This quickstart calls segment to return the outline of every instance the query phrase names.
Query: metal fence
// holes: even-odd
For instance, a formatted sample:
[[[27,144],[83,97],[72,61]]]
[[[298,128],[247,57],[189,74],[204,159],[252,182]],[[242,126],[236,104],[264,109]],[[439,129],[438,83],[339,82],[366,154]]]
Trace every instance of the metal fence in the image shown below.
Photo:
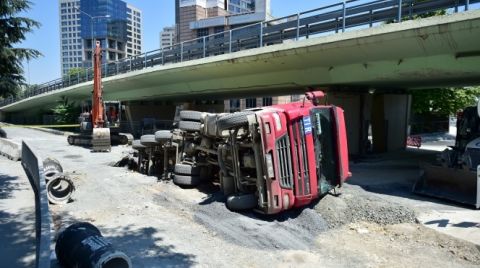
[[[469,10],[471,4],[480,3],[480,0],[376,0],[365,3],[365,0],[349,0],[288,16],[245,26],[183,42],[161,49],[147,52],[136,56],[125,58],[116,62],[102,64],[102,77],[108,77],[156,66],[176,63],[230,53],[282,43],[289,40],[296,41],[330,33],[344,32],[349,29],[354,30],[363,27],[373,27],[381,23],[400,22],[404,19],[411,19],[417,16],[440,10],[450,9],[454,12]],[[0,107],[34,96],[93,80],[93,71],[90,67],[83,73],[67,76],[42,84],[36,89],[26,92],[21,96],[15,98],[11,97],[0,101]]]
[[[48,205],[47,193],[43,171],[43,165],[41,160],[37,157],[28,144],[23,141],[22,144],[22,165],[27,174],[33,189],[35,195],[36,231],[36,267],[46,268],[50,266],[50,241],[51,243],[50,226],[51,220]]]

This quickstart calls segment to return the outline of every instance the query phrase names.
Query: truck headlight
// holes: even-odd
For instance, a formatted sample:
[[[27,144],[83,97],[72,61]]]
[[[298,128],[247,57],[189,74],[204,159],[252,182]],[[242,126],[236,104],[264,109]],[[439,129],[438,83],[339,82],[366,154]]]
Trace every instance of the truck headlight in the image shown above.
[[[268,178],[274,178],[274,169],[273,164],[272,157],[271,153],[267,153],[265,157],[266,158],[267,174]]]

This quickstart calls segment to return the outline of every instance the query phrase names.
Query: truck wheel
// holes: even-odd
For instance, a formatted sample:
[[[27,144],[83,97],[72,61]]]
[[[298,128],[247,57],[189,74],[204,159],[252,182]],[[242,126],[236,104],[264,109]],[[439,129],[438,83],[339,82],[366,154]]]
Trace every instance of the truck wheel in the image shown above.
[[[172,133],[168,130],[162,130],[155,132],[155,139],[157,142],[161,142],[163,143],[169,141],[172,137]]]
[[[160,144],[155,140],[155,135],[142,135],[140,139],[141,144],[148,147],[152,147]]]
[[[138,150],[143,150],[147,147],[143,145],[142,145],[140,140],[134,140],[132,143],[132,148]]]
[[[245,194],[243,195],[232,195],[227,198],[227,203],[226,201],[227,208],[233,211],[246,210],[255,208],[257,205],[257,199],[255,195],[253,194]]]
[[[237,127],[248,124],[247,116],[252,114],[255,112],[249,111],[244,111],[242,112],[238,112],[220,117],[217,121],[217,125],[218,131],[222,131],[228,129]]]
[[[186,164],[176,164],[174,168],[174,172],[177,174],[190,175],[198,176],[200,173],[200,167]]]
[[[235,188],[234,181],[233,177],[226,176],[222,176],[221,178],[220,185],[224,195],[227,196],[228,196],[234,193],[235,192]]]
[[[194,132],[202,130],[201,129],[201,124],[200,122],[186,121],[180,121],[178,127],[180,129],[186,131],[194,131]]]
[[[187,110],[183,110],[185,111],[180,111],[180,119],[186,121],[192,121],[201,122],[202,116],[202,112]]]
[[[185,175],[175,174],[174,177],[173,182],[178,185],[181,186],[196,186],[200,184],[200,178],[197,176]]]

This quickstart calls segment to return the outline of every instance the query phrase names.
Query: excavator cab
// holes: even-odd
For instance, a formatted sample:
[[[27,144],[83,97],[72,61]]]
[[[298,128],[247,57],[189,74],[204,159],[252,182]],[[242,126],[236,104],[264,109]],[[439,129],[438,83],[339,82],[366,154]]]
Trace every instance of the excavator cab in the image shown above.
[[[414,185],[413,192],[422,195],[444,199],[480,208],[480,101],[476,106],[468,107],[457,114],[457,129],[455,146],[446,149],[438,156],[438,160],[436,164],[422,164],[423,174]]]

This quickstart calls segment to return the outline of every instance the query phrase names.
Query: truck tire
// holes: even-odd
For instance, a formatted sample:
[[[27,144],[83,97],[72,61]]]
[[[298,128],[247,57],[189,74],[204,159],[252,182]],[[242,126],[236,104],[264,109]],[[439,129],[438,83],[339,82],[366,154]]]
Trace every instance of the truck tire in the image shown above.
[[[199,177],[197,176],[185,175],[175,174],[174,177],[173,182],[178,185],[181,186],[197,186],[199,185],[201,181]]]
[[[221,178],[220,185],[224,195],[227,196],[228,196],[232,195],[235,191],[235,189],[234,178],[229,176],[222,176]]]
[[[142,145],[140,140],[134,140],[132,143],[132,148],[136,150],[143,150],[147,147],[143,145]]]
[[[180,121],[178,127],[180,129],[186,131],[191,131],[196,132],[201,130],[201,124],[200,122],[186,121]]]
[[[201,122],[202,116],[202,112],[187,110],[182,110],[184,111],[180,111],[180,119],[183,121],[190,121]]]
[[[159,144],[156,140],[154,135],[148,134],[150,135],[145,135],[141,136],[140,140],[141,144],[147,147],[151,147],[159,145]]]
[[[163,143],[169,141],[172,137],[172,133],[168,130],[162,130],[155,132],[155,141]]]
[[[187,175],[191,175],[198,176],[200,173],[200,167],[187,164],[181,164],[181,163],[175,165],[174,170],[175,174]]]
[[[255,208],[257,205],[257,199],[255,195],[253,194],[245,194],[243,195],[232,195],[227,198],[227,203],[226,201],[227,208],[233,211],[247,210]]]
[[[252,114],[255,112],[249,111],[245,111],[241,112],[238,112],[220,117],[217,121],[217,127],[220,132],[228,129],[237,127],[248,124],[248,121],[247,116]]]

